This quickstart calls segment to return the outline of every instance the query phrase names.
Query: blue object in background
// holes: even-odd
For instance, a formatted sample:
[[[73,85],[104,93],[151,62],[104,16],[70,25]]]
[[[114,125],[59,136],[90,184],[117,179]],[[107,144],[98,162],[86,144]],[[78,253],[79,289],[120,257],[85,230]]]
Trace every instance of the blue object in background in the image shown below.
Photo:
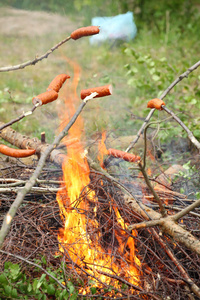
[[[97,45],[102,43],[106,41],[111,42],[113,42],[117,40],[128,41],[132,40],[136,36],[137,30],[136,23],[135,25],[133,14],[132,12],[127,12],[126,14],[122,14],[112,17],[94,17],[92,20],[92,25],[95,26],[100,26],[100,33],[96,35],[90,37],[90,43],[93,45]]]

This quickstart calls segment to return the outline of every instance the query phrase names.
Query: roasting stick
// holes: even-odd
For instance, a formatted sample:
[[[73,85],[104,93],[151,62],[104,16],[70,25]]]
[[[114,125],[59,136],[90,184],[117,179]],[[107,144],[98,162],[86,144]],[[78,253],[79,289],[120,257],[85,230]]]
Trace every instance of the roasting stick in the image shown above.
[[[30,115],[32,115],[32,114],[39,105],[39,103],[36,103],[38,104],[34,105],[32,109],[28,111],[23,113],[23,114],[16,118],[0,126],[0,131],[9,126],[17,122]]]
[[[0,231],[0,249],[2,246],[5,238],[11,226],[11,223],[19,207],[23,201],[26,195],[32,188],[35,184],[45,164],[46,160],[48,156],[51,152],[60,142],[68,132],[69,130],[75,122],[78,117],[89,100],[93,99],[97,94],[98,93],[92,93],[92,94],[88,96],[82,101],[74,115],[73,115],[71,119],[64,129],[62,130],[58,136],[56,136],[52,144],[50,144],[42,154],[38,163],[37,167],[32,175],[26,183],[24,187],[19,191],[15,200],[6,214]]]
[[[36,108],[42,105],[45,105],[56,100],[58,97],[58,93],[61,88],[65,82],[66,80],[70,78],[70,76],[66,74],[59,74],[52,80],[48,87],[46,92],[43,93],[38,95],[32,99],[33,107],[31,110],[24,113],[20,116],[0,126],[0,131],[9,126],[17,122],[30,115],[34,112]]]
[[[200,149],[200,144],[196,138],[195,138],[193,134],[189,129],[172,111],[167,108],[164,101],[158,98],[154,98],[156,99],[151,99],[147,104],[147,108],[150,108],[160,110],[165,110],[181,127],[185,130],[188,135],[188,137],[192,143],[196,146],[199,151]]]
[[[23,63],[13,66],[9,66],[0,68],[0,72],[5,72],[17,70],[22,69],[28,66],[33,65],[34,65],[40,61],[41,61],[46,58],[57,49],[62,45],[72,39],[76,40],[82,37],[97,34],[99,33],[99,27],[97,26],[90,26],[86,27],[83,27],[76,30],[71,33],[71,35],[64,39],[47,51],[47,52],[40,56],[39,57],[37,56],[32,60],[27,61]]]
[[[199,67],[200,65],[200,59],[198,62],[193,65],[189,68],[177,78],[173,81],[169,87],[164,91],[160,97],[161,100],[165,98],[168,93],[181,81],[185,78],[187,78],[189,74]],[[136,137],[128,147],[125,151],[125,152],[129,152],[134,146],[137,142],[142,134],[146,126],[150,120],[153,115],[155,111],[155,109],[152,109],[147,116],[144,122],[138,132]]]
[[[186,132],[188,136],[188,137],[193,144],[195,145],[198,150],[200,150],[200,144],[196,138],[195,138],[193,134],[189,129],[177,116],[178,115],[176,115],[164,105],[162,105],[163,110],[165,110],[168,114],[172,116],[172,117]]]

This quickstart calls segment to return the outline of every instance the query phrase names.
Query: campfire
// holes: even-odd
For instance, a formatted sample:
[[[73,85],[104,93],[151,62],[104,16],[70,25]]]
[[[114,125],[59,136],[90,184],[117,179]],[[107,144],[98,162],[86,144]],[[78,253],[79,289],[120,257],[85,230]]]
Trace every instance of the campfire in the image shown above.
[[[131,237],[127,232],[127,224],[123,219],[115,202],[110,195],[110,203],[106,203],[100,199],[91,186],[90,174],[90,170],[81,141],[83,132],[83,121],[80,117],[76,124],[70,129],[68,136],[68,140],[72,140],[77,139],[77,142],[67,146],[67,155],[62,167],[63,173],[63,182],[62,189],[57,195],[57,200],[59,205],[61,218],[63,221],[63,228],[60,229],[58,237],[60,251],[67,255],[72,264],[80,270],[84,270],[94,278],[94,285],[99,288],[111,284],[116,288],[118,287],[118,281],[112,278],[116,275],[122,277],[127,281],[134,285],[140,286],[140,277],[142,273],[140,266],[141,264],[136,254],[134,242],[134,237],[137,233],[134,230]],[[66,107],[62,111],[70,110],[70,113],[75,113],[74,100],[77,98],[75,93],[76,89],[78,74],[78,68],[74,69],[75,76],[69,94],[69,86],[65,103]],[[89,292],[89,288],[81,289],[84,294]],[[68,116],[61,116],[68,122]],[[103,158],[103,151],[98,154]],[[101,183],[103,190],[103,179]],[[112,222],[116,224],[114,228]]]
[[[80,115],[85,104],[94,98],[113,94],[111,85],[83,90],[81,94],[82,103],[75,92],[79,81],[79,65],[65,58],[75,71],[71,86],[68,83],[60,90],[65,81],[70,78],[68,74],[60,74],[54,78],[45,92],[33,98],[33,106],[32,110],[6,124],[1,124],[1,137],[23,150],[16,150],[1,144],[1,153],[17,158],[10,162],[2,161],[0,212],[6,217],[0,219],[5,237],[0,236],[2,242],[0,270],[9,269],[8,259],[14,263],[21,261],[23,270],[29,279],[34,278],[33,289],[37,289],[50,299],[57,299],[56,290],[62,289],[65,293],[62,297],[88,299],[178,299],[197,299],[200,295],[198,286],[200,275],[199,243],[200,231],[199,200],[189,199],[173,187],[173,183],[182,184],[182,179],[174,180],[181,166],[173,166],[166,170],[162,169],[153,152],[147,152],[147,132],[149,125],[143,126],[136,137],[136,142],[144,129],[144,147],[142,157],[129,153],[132,144],[124,151],[105,146],[106,132],[102,132],[102,138],[97,142],[99,151],[95,162],[86,151],[84,131],[84,121]],[[21,135],[8,126],[33,113],[36,108],[54,101],[59,98],[64,100],[65,106],[58,100],[60,115],[60,132],[51,145],[46,144],[43,136],[42,141]],[[82,28],[74,32],[66,39],[50,50],[53,51],[66,41],[98,33],[100,28],[92,26],[88,28]],[[166,111],[183,127],[183,123],[168,109],[162,99],[155,98],[148,102],[148,107]],[[35,153],[40,158],[37,167],[34,160],[30,164],[18,159]],[[199,144],[186,128],[189,138],[200,148]],[[116,173],[109,172],[109,166],[114,161]],[[48,281],[52,280],[49,289],[42,285],[44,280]],[[22,277],[12,277],[11,285]],[[152,164],[159,174],[156,179]],[[147,158],[152,162],[147,167]],[[38,272],[42,273],[38,283]],[[6,280],[1,276],[0,284]],[[197,67],[190,67],[190,72]]]

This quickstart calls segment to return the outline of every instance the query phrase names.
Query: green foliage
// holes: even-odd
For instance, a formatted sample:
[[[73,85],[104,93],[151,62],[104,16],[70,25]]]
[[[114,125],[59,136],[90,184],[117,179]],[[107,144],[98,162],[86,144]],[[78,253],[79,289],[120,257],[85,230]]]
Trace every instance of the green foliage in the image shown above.
[[[187,70],[188,66],[188,62],[183,60],[181,61],[182,65],[180,66],[175,59],[162,55],[162,53],[156,53],[156,54],[142,50],[143,51],[137,51],[134,47],[127,45],[124,50],[125,55],[128,57],[129,62],[124,66],[127,71],[126,75],[128,79],[127,83],[132,89],[134,95],[132,103],[136,109],[140,107],[142,102],[145,100],[147,105],[148,100],[155,98],[159,98],[165,89],[174,81],[178,74]],[[196,84],[197,78],[193,72],[190,76],[177,86],[172,91],[165,99],[167,107],[177,114],[181,120],[185,123],[194,134],[196,138],[200,138],[199,127],[199,123],[200,119],[197,111],[200,107],[200,104],[197,100],[199,96],[199,90]],[[177,123],[174,127],[174,121],[169,120],[164,122],[160,125],[164,131],[160,131],[159,136],[162,141],[177,136],[186,136],[186,134],[181,127]],[[193,112],[193,119],[188,111],[188,106]],[[169,116],[163,113],[162,114],[163,119]],[[145,115],[150,111],[144,108]],[[157,112],[157,115],[161,116],[161,113]]]
[[[189,21],[196,10],[195,8],[196,0],[176,0],[162,1],[158,2],[157,0],[148,1],[140,0],[131,1],[123,0],[103,0],[105,1],[97,0],[96,1],[90,0],[76,0],[72,1],[58,0],[47,0],[41,1],[37,0],[33,1],[29,0],[6,0],[6,5],[7,5],[22,9],[37,10],[43,10],[62,13],[60,14],[76,14],[81,12],[81,15],[85,17],[85,20],[91,19],[94,16],[105,16],[114,15],[127,12],[128,10],[136,12],[136,18],[140,26],[145,23],[149,25],[152,28],[160,32],[166,29],[166,24],[165,20],[166,16],[166,12],[170,12],[170,23],[179,22],[179,26],[183,31],[187,28],[183,26]],[[5,6],[5,1],[0,0],[0,4]],[[191,23],[188,27],[192,27]],[[179,18],[176,18],[178,14]]]
[[[183,165],[183,167],[186,171],[185,172],[181,171],[179,171],[178,176],[180,176],[189,180],[191,180],[191,176],[197,171],[195,166],[191,166],[191,161],[189,161]]]
[[[4,265],[4,270],[2,274],[0,274],[0,299],[32,299],[34,296],[34,299],[43,300],[49,299],[51,295],[56,299],[62,300],[67,299],[73,300],[77,299],[78,292],[72,281],[67,281],[67,288],[63,289],[58,284],[52,277],[48,276],[44,273],[39,275],[41,271],[40,268],[34,268],[36,269],[31,271],[34,275],[34,271],[38,275],[33,277],[29,278],[24,271],[22,271],[20,264],[14,264],[8,260]],[[63,272],[61,268],[54,270],[51,268],[47,268],[47,271],[56,278],[60,283],[65,284]],[[46,264],[46,259],[42,256],[42,262]],[[38,261],[40,264],[42,263]]]
[[[180,189],[180,191],[183,195],[186,191],[185,190],[184,183],[191,182],[194,184],[194,189],[193,189],[195,192],[195,188],[196,186],[197,190],[199,189],[199,171],[194,164],[193,166],[190,160],[183,164],[184,171],[179,171],[176,175],[175,181],[177,181],[177,180],[182,182]],[[195,199],[200,199],[200,192],[198,191],[196,192],[192,193],[192,197]]]

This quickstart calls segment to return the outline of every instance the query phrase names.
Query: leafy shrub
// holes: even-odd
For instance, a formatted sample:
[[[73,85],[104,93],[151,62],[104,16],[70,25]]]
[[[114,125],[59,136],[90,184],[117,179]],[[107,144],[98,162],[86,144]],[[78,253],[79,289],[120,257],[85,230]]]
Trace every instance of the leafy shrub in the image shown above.
[[[50,298],[50,296],[54,296],[54,299],[60,299],[58,300],[67,299],[73,300],[77,299],[78,292],[75,288],[73,284],[69,279],[67,282],[67,289],[62,289],[58,284],[52,277],[48,276],[44,273],[36,277],[32,276],[31,279],[21,270],[21,266],[19,264],[15,264],[7,260],[4,265],[4,270],[2,274],[0,274],[0,299],[28,299],[32,298],[40,300],[45,300]],[[65,284],[64,279],[63,272],[61,268],[54,270],[51,268],[47,268],[48,272],[56,278],[60,283]],[[35,270],[38,275],[42,271],[37,267]]]

